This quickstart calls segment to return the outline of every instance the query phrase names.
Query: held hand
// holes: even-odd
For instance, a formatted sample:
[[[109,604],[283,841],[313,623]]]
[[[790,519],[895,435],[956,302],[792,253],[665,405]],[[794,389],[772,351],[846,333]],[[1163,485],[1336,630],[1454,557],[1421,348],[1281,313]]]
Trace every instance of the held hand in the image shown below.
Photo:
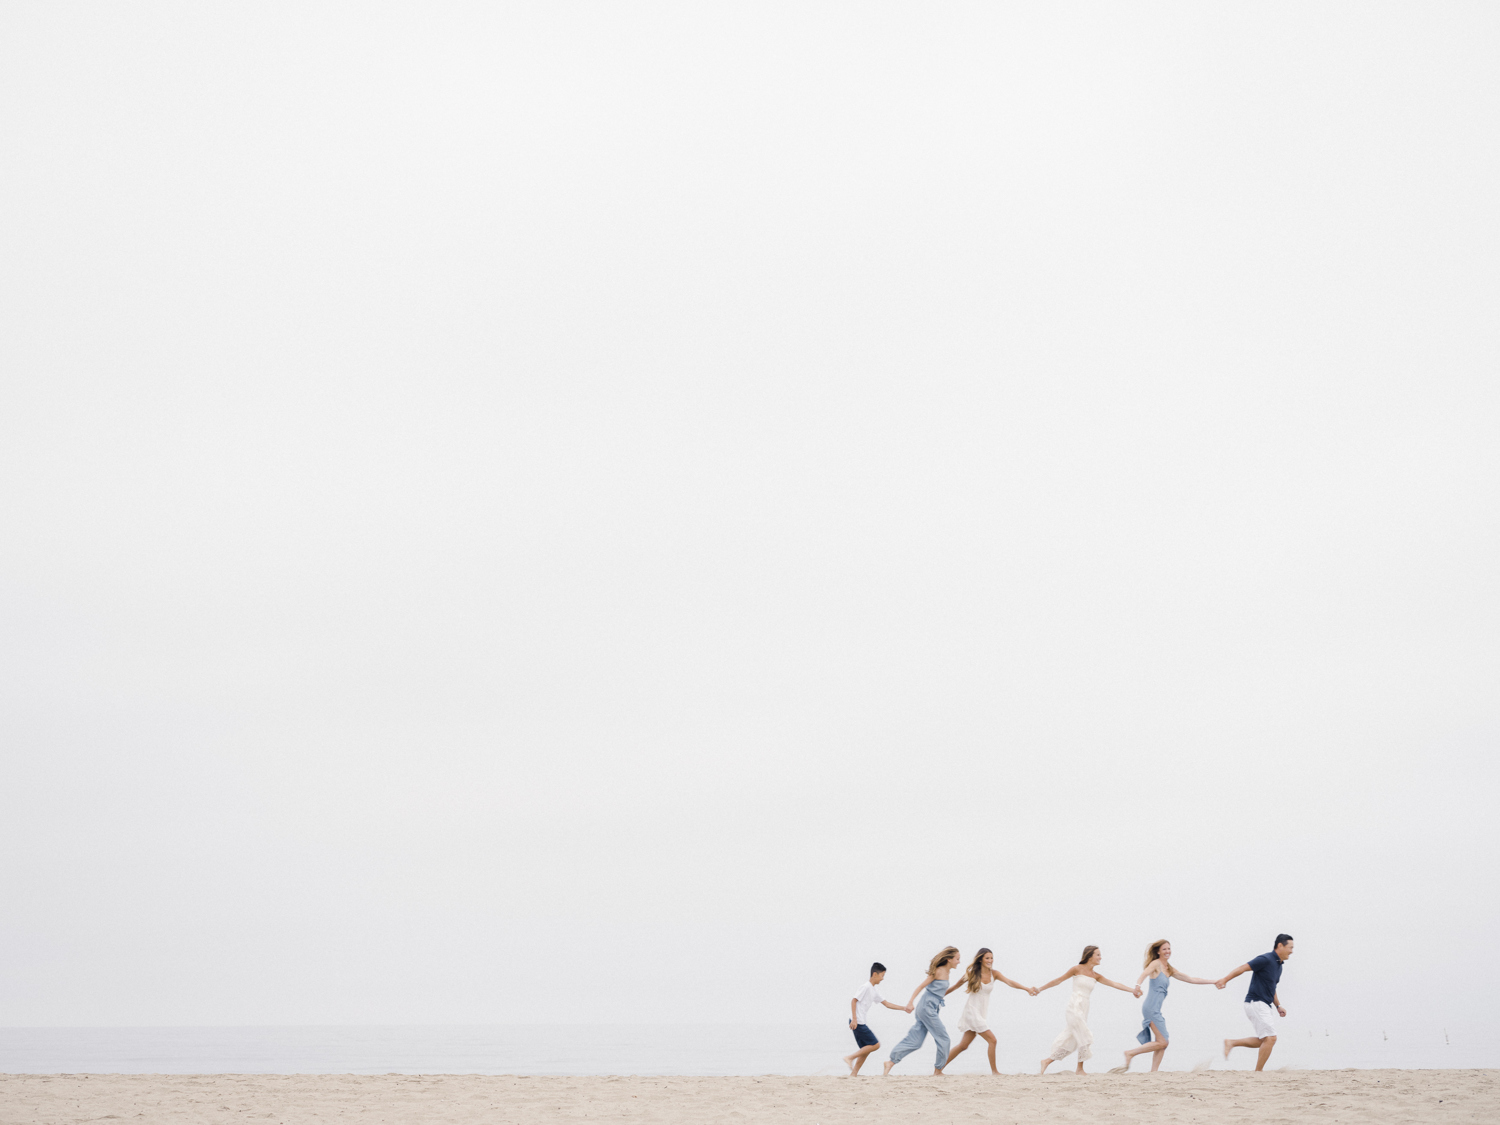
[[[1026,990],[1030,996],[1035,997],[1039,995],[1039,989],[1035,987],[1031,987]]]
[[[914,1012],[914,1005],[909,1003],[910,1004],[906,1005],[904,1010],[909,1014]]]
[[[1225,979],[1219,979],[1213,983],[1217,989],[1221,990],[1225,988],[1227,983]]]
[[[1137,985],[1133,990],[1133,994],[1135,998],[1140,998],[1142,994],[1142,989]]]

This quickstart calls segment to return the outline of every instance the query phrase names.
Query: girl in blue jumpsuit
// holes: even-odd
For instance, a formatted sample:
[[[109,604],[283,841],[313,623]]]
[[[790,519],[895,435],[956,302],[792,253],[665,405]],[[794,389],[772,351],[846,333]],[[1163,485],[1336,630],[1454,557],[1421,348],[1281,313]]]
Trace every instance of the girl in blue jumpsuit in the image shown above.
[[[940,1018],[940,1012],[943,1007],[951,973],[960,961],[959,949],[949,945],[933,957],[927,975],[912,995],[907,1008],[914,1011],[917,1020],[906,1036],[892,1049],[889,1060],[884,1063],[884,1073],[888,1073],[902,1058],[921,1047],[930,1032],[936,1046],[935,1073],[939,1073],[946,1063],[950,1044],[948,1033]]]

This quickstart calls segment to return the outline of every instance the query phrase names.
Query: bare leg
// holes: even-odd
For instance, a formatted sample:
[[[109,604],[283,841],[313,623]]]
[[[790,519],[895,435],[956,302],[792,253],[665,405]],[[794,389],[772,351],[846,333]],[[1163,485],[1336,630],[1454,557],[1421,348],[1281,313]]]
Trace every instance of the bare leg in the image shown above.
[[[1149,1052],[1154,1053],[1150,1072],[1156,1072],[1159,1068],[1166,1049],[1168,1045],[1168,1041],[1162,1034],[1159,1028],[1153,1022],[1148,1025],[1152,1034],[1152,1041],[1136,1048],[1125,1051],[1125,1067],[1120,1069],[1128,1071],[1133,1058],[1139,1054]]]
[[[1047,1069],[1054,1060],[1050,1056],[1040,1060],[1040,1066],[1039,1075],[1044,1075]]]
[[[870,1046],[865,1047],[850,1055],[843,1057],[845,1062],[850,1068],[851,1076],[857,1075],[867,1057],[879,1048],[879,1042]]]
[[[976,1033],[972,1031],[966,1031],[963,1036],[958,1045],[952,1049],[948,1055],[943,1068],[938,1068],[934,1073],[941,1073],[946,1066],[951,1063],[956,1056],[961,1053],[969,1047],[974,1039]]]
[[[1076,1070],[1076,1074],[1081,1075],[1085,1074],[1084,1062],[1080,1060],[1077,1064]]]
[[[1262,1071],[1271,1054],[1277,1038],[1275,1035],[1262,1038],[1259,1050],[1257,1064],[1255,1068],[1257,1072]]]
[[[1223,1040],[1223,1057],[1227,1060],[1229,1057],[1231,1049],[1238,1047],[1259,1048],[1262,1041],[1260,1038],[1251,1037],[1231,1040],[1227,1039]]]
[[[884,1067],[882,1076],[888,1076],[892,1067],[896,1064],[892,1061],[888,1060],[884,1062],[883,1067]]]
[[[1154,1051],[1159,1049],[1155,1041],[1151,1043],[1126,1050],[1123,1053],[1126,1064],[1124,1069],[1128,1070],[1134,1057],[1142,1053]]]
[[[996,1058],[997,1040],[993,1032],[987,1031],[983,1033],[983,1038],[987,1041],[988,1047],[987,1051],[988,1055],[988,1060],[992,1075],[999,1075],[996,1062]]]

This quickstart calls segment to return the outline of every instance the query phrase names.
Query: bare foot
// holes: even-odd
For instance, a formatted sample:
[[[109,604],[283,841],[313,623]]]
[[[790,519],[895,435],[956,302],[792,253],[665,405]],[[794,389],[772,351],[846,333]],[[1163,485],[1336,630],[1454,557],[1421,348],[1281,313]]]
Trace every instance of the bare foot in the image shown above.
[[[935,1068],[934,1072],[934,1076],[944,1076],[944,1071],[940,1068]]]
[[[849,1068],[851,1075],[855,1073],[854,1064],[855,1055],[843,1057],[843,1061]]]
[[[1228,1059],[1232,1048],[1232,1044],[1230,1040],[1226,1039],[1223,1042],[1223,1056],[1226,1060]]]
[[[1050,1057],[1040,1060],[1040,1066],[1039,1075],[1043,1075],[1053,1060]]]
[[[883,1077],[888,1075],[895,1064],[893,1061],[886,1060],[883,1064]]]

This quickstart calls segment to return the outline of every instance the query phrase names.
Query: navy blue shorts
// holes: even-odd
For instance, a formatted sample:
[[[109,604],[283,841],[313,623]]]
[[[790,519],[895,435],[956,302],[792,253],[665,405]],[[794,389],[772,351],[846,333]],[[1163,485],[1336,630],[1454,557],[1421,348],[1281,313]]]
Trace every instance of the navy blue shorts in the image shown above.
[[[874,1046],[878,1046],[878,1040],[868,1025],[860,1024],[854,1028],[853,1033],[858,1047],[862,1048]]]

